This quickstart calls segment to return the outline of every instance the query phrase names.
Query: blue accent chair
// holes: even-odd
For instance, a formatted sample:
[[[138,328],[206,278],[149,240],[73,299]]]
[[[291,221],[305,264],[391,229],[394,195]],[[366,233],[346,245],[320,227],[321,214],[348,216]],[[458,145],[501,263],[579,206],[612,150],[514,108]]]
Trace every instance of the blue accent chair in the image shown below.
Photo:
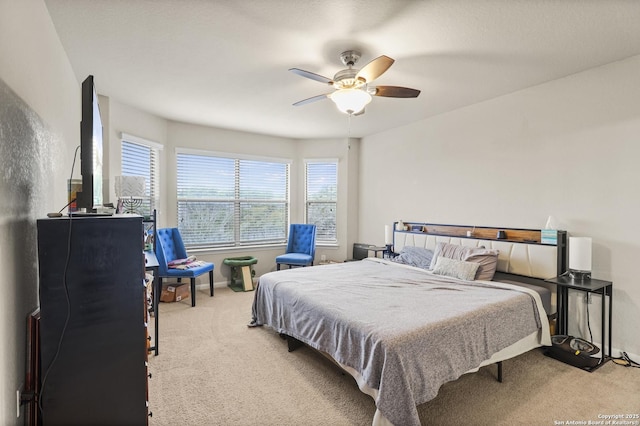
[[[157,230],[156,247],[156,255],[159,265],[159,285],[162,289],[162,282],[163,278],[177,278],[179,283],[182,278],[190,278],[191,300],[192,308],[196,303],[195,281],[197,277],[209,271],[210,293],[210,297],[214,296],[214,281],[213,277],[214,263],[205,263],[205,265],[187,269],[173,269],[168,267],[168,262],[178,259],[186,259],[188,256],[178,228],[164,228]]]
[[[304,224],[290,224],[286,253],[276,257],[277,270],[280,270],[281,264],[289,265],[289,269],[293,266],[302,266],[313,265],[315,253],[316,225]]]

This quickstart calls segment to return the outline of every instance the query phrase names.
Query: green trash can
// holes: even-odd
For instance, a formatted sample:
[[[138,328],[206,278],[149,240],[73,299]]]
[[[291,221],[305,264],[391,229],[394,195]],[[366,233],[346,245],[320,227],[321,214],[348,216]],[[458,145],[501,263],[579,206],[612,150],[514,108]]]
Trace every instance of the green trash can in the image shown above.
[[[231,289],[238,292],[243,291],[250,291],[254,289],[253,284],[253,279],[255,272],[251,266],[255,264],[259,261],[251,256],[242,256],[244,257],[226,258],[222,262],[231,268],[231,279],[229,286]]]

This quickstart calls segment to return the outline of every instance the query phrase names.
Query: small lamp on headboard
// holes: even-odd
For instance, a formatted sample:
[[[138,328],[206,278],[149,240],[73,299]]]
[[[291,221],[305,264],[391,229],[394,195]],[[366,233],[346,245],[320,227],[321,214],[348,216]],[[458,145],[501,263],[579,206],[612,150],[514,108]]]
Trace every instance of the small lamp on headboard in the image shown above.
[[[571,278],[582,281],[591,278],[592,260],[592,239],[589,237],[569,237],[569,273]]]
[[[392,252],[393,238],[393,234],[392,227],[389,225],[385,225],[385,237],[386,255],[390,257]]]

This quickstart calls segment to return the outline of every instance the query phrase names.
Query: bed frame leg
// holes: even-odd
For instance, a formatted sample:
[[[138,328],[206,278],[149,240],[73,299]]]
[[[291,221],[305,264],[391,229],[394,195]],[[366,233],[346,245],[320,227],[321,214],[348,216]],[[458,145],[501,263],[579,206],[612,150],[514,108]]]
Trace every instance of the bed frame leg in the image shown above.
[[[305,344],[301,342],[301,341],[290,336],[287,336],[287,345],[289,348],[289,352],[292,352],[301,347]]]
[[[292,352],[297,349],[303,346],[305,344],[304,343],[290,336],[286,335],[285,336],[288,346],[288,352]]]
[[[294,338],[283,333],[279,333],[279,336],[283,339],[287,341],[288,347],[288,352],[292,352],[297,349],[303,346],[305,344],[304,343]]]
[[[501,361],[497,363],[497,368],[498,380],[501,384],[503,381],[503,362]]]

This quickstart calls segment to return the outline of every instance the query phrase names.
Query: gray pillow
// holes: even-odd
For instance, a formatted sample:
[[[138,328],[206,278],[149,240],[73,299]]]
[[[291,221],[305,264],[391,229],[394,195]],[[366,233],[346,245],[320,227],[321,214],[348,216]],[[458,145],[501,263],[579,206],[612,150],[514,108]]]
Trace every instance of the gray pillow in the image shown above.
[[[405,246],[397,257],[393,258],[392,261],[400,263],[425,269],[430,269],[432,258],[434,251],[420,247],[409,246]]]
[[[492,280],[496,270],[499,251],[494,249],[487,249],[483,246],[479,247],[471,247],[440,242],[436,246],[431,264],[431,269],[434,268],[438,258],[443,257],[458,260],[468,261],[481,264],[475,279],[480,280]]]
[[[494,249],[475,249],[463,260],[470,262],[478,263],[480,265],[475,278],[477,280],[484,280],[491,281],[496,271],[499,251]]]
[[[469,281],[473,281],[480,265],[479,263],[469,262],[459,260],[451,259],[444,257],[439,257],[433,270],[434,274],[442,275]]]
[[[429,269],[434,269],[438,258],[441,257],[458,260],[463,260],[476,248],[472,247],[469,247],[456,244],[452,244],[440,242],[436,245],[431,263],[431,268]]]

